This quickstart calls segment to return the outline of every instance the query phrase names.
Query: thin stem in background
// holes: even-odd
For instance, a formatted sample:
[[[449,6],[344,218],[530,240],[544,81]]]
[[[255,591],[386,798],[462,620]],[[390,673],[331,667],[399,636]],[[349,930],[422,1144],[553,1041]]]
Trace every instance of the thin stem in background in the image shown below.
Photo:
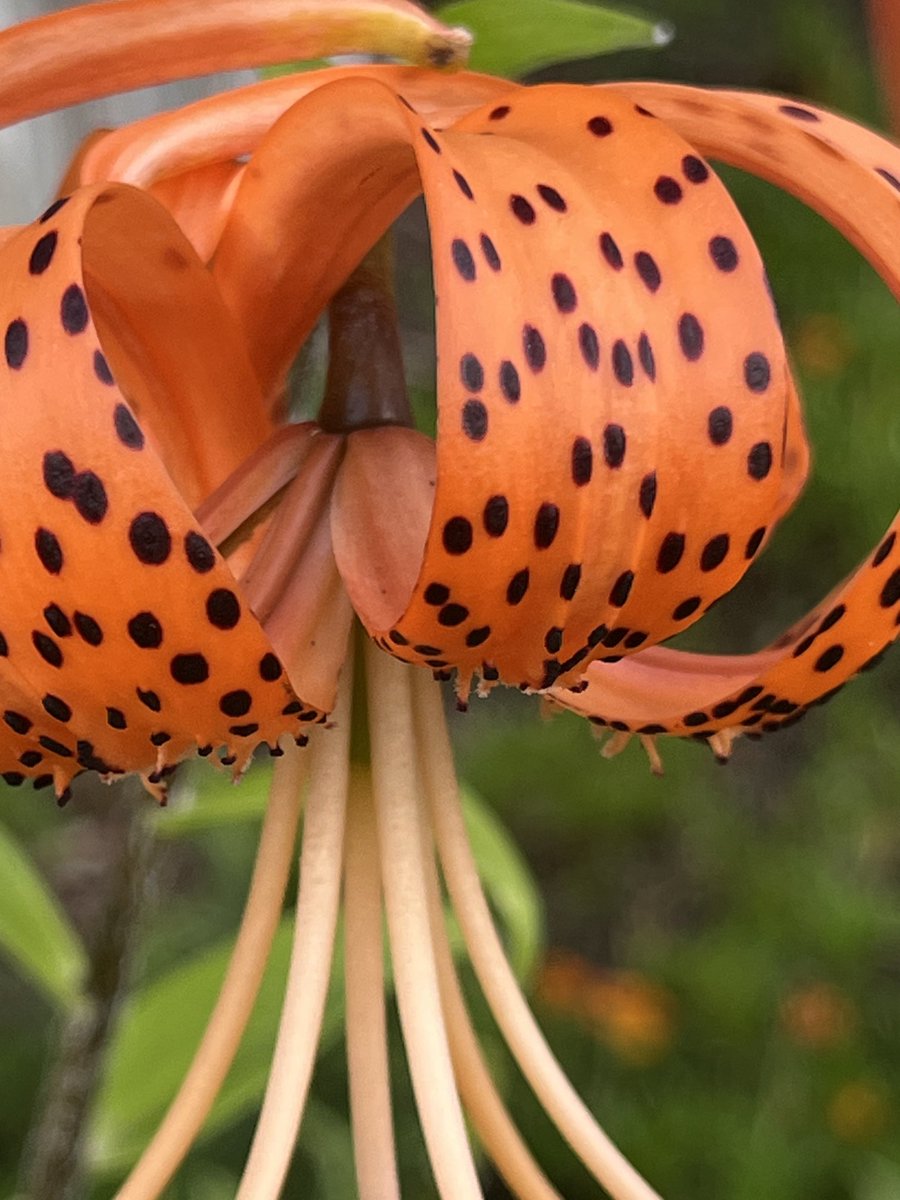
[[[117,795],[96,779],[80,788],[82,803],[89,803],[86,790],[100,793],[104,843],[116,845],[101,924],[89,946],[90,972],[82,1003],[66,1018],[60,1033],[57,1054],[43,1087],[43,1104],[28,1139],[23,1192],[32,1200],[80,1200],[86,1190],[84,1151],[87,1126],[117,1009],[127,982],[149,876],[154,832],[144,810],[150,802],[136,779],[117,786]]]

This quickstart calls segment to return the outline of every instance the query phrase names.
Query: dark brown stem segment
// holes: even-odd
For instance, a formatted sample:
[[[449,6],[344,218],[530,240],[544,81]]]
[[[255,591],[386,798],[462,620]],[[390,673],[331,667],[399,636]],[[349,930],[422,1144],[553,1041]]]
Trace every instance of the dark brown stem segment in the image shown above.
[[[868,0],[868,12],[871,49],[880,75],[890,129],[896,137],[900,132],[900,4],[895,0]]]
[[[392,241],[389,233],[371,251],[333,298],[329,307],[329,364],[324,398],[318,417],[319,424],[329,433],[349,433],[355,430],[391,425],[413,427],[414,421],[407,393],[394,296]]]
[[[84,1147],[88,1121],[115,1015],[127,978],[135,940],[139,914],[146,891],[152,844],[151,825],[146,819],[147,798],[135,779],[116,785],[113,793],[94,776],[85,786],[104,792],[100,799],[105,810],[100,833],[107,846],[112,843],[102,917],[89,946],[90,972],[82,1004],[67,1016],[59,1033],[55,1057],[43,1085],[43,1096],[26,1147],[23,1194],[30,1200],[78,1200],[86,1194]],[[81,788],[81,802],[90,805]]]

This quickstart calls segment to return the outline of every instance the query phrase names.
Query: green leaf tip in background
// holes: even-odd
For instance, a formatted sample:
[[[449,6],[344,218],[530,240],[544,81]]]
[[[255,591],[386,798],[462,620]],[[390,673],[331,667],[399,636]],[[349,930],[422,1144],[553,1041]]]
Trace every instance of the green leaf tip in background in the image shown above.
[[[0,949],[25,977],[41,989],[53,1004],[69,1010],[78,1003],[87,970],[87,958],[79,938],[65,916],[61,907],[31,861],[5,828],[0,824],[0,879],[4,880],[0,893]]]
[[[450,26],[464,26],[474,34],[474,41],[469,60],[470,69],[516,78],[542,67],[555,63],[623,50],[667,45],[673,35],[672,26],[668,23],[576,0],[501,0],[454,0],[438,10],[436,16]]]
[[[461,790],[466,825],[472,849],[485,890],[499,919],[511,965],[520,981],[529,982],[541,953],[543,942],[543,909],[536,885],[524,860],[508,833],[483,799],[469,787]]]

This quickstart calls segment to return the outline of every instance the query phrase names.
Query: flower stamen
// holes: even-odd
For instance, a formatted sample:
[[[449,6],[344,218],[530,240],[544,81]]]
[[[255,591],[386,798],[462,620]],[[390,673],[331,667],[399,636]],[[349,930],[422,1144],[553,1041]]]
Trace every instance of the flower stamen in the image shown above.
[[[300,876],[291,962],[280,1026],[264,1101],[236,1200],[274,1200],[279,1196],[295,1144],[311,1078],[328,989],[340,895],[343,841],[349,778],[350,689],[353,681],[350,650],[342,675],[331,729],[315,731],[311,748],[310,783],[303,828]]]
[[[659,1196],[613,1145],[572,1087],[542,1035],[516,981],[501,944],[478,876],[477,868],[466,833],[439,691],[425,677],[416,675],[413,684],[416,731],[423,758],[426,791],[437,848],[450,896],[462,929],[470,959],[493,1014],[517,1062],[549,1116],[580,1158],[615,1200],[660,1200]]]
[[[400,1194],[392,1117],[386,1029],[382,916],[382,892],[376,822],[368,771],[358,766],[352,767],[346,835],[344,897],[346,1027],[350,1106],[359,1200],[399,1200]]]
[[[366,660],[374,789],[386,908],[398,1005],[417,1106],[437,1188],[445,1200],[481,1200],[482,1195],[464,1123],[444,1023],[428,910],[409,670],[368,643]]]

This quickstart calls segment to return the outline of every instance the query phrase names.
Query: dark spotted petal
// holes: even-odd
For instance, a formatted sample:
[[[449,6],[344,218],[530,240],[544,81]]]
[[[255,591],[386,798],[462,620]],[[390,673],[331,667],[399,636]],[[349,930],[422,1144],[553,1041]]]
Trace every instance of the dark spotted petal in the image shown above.
[[[0,693],[6,716],[0,730],[2,768],[32,776],[53,775],[60,789],[78,769],[158,772],[199,744],[224,745],[239,766],[258,742],[299,730],[297,715],[282,712],[296,699],[261,627],[237,592],[235,579],[198,524],[188,501],[220,480],[264,434],[268,425],[238,336],[201,262],[157,202],[132,188],[83,188],[4,245],[0,325],[5,341],[0,377],[5,419],[0,441],[7,469],[0,473],[2,625],[0,635]]]

